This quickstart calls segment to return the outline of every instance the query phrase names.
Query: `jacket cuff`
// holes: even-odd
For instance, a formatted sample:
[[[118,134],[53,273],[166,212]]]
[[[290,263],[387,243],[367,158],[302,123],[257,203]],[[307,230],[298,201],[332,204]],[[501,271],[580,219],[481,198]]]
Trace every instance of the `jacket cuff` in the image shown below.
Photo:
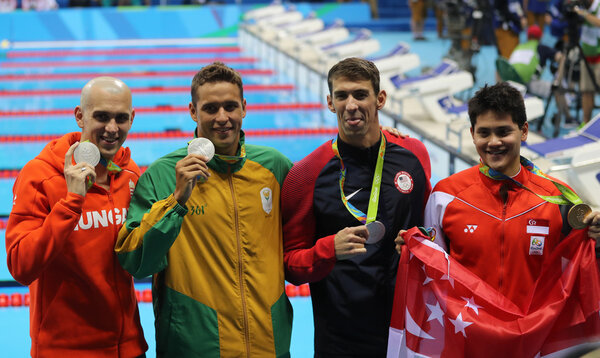
[[[185,216],[188,212],[188,210],[187,206],[184,206],[180,205],[178,201],[174,198],[174,194],[171,194],[167,199],[167,204],[168,206],[172,206],[174,211],[179,215],[181,216]]]
[[[327,259],[332,261],[334,264],[337,260],[335,250],[335,233],[334,235],[330,235],[322,238],[319,240],[322,244],[321,250],[322,248],[322,252]]]
[[[83,205],[85,198],[84,196],[75,193],[69,192],[68,191],[66,198],[62,200],[62,203],[64,207],[73,212],[77,214],[81,214]]]

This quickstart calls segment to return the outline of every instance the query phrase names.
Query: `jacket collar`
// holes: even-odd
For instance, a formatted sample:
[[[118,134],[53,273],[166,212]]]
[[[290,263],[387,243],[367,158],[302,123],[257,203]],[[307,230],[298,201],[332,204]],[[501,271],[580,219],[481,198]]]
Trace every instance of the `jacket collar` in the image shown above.
[[[215,154],[211,160],[207,163],[208,167],[220,173],[234,173],[240,170],[244,165],[246,160],[245,139],[245,133],[241,129],[240,133],[240,137],[237,151],[235,156],[223,156]]]

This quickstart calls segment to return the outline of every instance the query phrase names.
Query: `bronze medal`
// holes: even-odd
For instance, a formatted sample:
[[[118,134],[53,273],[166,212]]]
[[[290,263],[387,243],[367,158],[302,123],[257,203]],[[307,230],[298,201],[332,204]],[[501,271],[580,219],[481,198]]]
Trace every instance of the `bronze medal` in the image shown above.
[[[574,229],[582,229],[589,225],[583,223],[584,218],[592,211],[590,206],[586,204],[581,203],[573,206],[568,213],[568,222],[570,226]]]

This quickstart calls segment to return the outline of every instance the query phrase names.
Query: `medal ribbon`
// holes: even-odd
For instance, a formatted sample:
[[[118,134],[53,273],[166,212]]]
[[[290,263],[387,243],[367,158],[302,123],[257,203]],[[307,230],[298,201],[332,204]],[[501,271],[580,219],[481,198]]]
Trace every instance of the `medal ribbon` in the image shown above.
[[[245,145],[245,143],[241,143],[240,147],[240,155],[238,156],[230,156],[226,155],[216,154],[216,152],[214,156],[224,161],[229,164],[233,164],[237,162],[246,156]]]
[[[122,171],[122,169],[111,160],[108,161],[108,162],[103,158],[101,156],[100,162],[98,162],[106,167],[108,172],[111,173],[117,173]]]
[[[350,213],[363,224],[366,224],[375,221],[377,213],[383,166],[385,152],[386,142],[385,136],[381,132],[381,138],[373,180],[367,214],[366,215],[360,210],[353,206],[346,197],[344,191],[344,183],[346,178],[347,170],[338,149],[337,138],[332,142],[332,149],[335,155],[340,160],[340,167],[339,184],[342,201]]]
[[[536,175],[537,175],[550,181],[555,185],[562,195],[558,196],[551,196],[541,195],[536,193],[521,183],[514,179],[494,170],[481,162],[480,161],[479,170],[483,175],[495,180],[501,180],[510,179],[519,186],[546,201],[551,203],[560,205],[571,204],[581,204],[582,202],[578,195],[569,188],[562,184],[555,181],[547,176],[534,164],[529,160],[522,156],[520,158],[521,164],[529,171]]]
[[[111,174],[117,173],[122,171],[122,169],[111,160],[107,161],[102,157],[100,157],[99,164],[100,164],[106,167],[109,174],[113,173]],[[86,176],[86,183],[89,190],[93,184],[92,178],[88,176]],[[85,142],[89,142],[89,140],[85,140],[87,141],[82,141]]]
[[[108,172],[111,173],[117,173],[122,171],[122,169],[111,160],[107,161],[101,156],[99,161],[99,165],[100,164],[106,167]],[[88,140],[86,140],[81,143],[86,142],[91,142]],[[88,181],[91,183],[91,180]]]

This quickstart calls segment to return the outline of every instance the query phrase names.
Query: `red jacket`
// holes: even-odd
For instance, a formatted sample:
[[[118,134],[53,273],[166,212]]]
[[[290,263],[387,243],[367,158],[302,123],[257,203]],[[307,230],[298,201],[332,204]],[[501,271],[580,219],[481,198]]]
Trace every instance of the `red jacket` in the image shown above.
[[[112,160],[124,170],[110,176],[110,192],[94,184],[84,197],[68,192],[63,172],[65,154],[70,146],[80,139],[80,133],[70,133],[49,143],[36,158],[27,163],[18,176],[13,189],[14,200],[6,231],[7,262],[9,270],[15,279],[30,288],[30,332],[32,340],[31,356],[36,357],[134,357],[143,354],[147,349],[140,322],[132,278],[120,265],[114,252],[115,241],[119,230],[125,220],[131,195],[139,176],[139,168],[130,158],[129,148],[121,148]]]
[[[435,242],[439,244],[465,267],[519,306],[526,302],[536,280],[541,272],[542,264],[570,229],[561,211],[561,206],[547,202],[509,180],[493,180],[480,173],[476,166],[444,179],[437,184],[430,197],[425,210],[425,225],[436,229]],[[522,167],[515,179],[539,195],[561,195],[557,188],[548,180],[536,175]],[[509,189],[506,204],[499,194],[501,185],[507,185]]]

